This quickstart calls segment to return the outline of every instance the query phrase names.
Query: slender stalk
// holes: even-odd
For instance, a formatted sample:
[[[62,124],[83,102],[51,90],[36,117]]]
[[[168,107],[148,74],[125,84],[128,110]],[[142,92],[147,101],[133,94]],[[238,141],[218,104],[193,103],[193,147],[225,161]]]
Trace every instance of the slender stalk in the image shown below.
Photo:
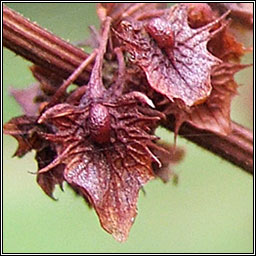
[[[69,77],[72,73],[88,56],[85,52],[66,42],[36,25],[5,6],[3,8],[3,45],[16,53],[40,66],[58,74],[65,79]],[[233,122],[231,135],[226,136],[222,136],[199,129],[187,123],[181,127],[179,134],[188,140],[191,141],[243,169],[248,173],[253,174],[253,136],[251,131]],[[88,82],[89,75],[91,71],[91,65],[78,77],[75,83],[82,85]],[[170,116],[164,125],[169,130],[173,131],[174,127],[174,120]]]

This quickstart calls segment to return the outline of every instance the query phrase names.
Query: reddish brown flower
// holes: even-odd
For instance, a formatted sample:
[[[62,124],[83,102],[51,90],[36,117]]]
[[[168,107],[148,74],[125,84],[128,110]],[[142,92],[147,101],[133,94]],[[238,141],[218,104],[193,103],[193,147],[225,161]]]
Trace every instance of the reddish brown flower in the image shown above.
[[[130,52],[131,60],[142,68],[146,75],[149,85],[155,90],[166,97],[172,102],[177,99],[183,101],[186,106],[190,107],[205,101],[210,94],[212,88],[210,81],[211,70],[213,66],[221,63],[221,61],[209,53],[207,49],[207,44],[210,39],[226,25],[223,22],[225,16],[215,21],[197,29],[191,29],[188,23],[187,5],[180,4],[174,7],[164,16],[149,22],[133,23],[126,21],[121,24],[123,32],[115,34],[126,44],[126,49]],[[162,39],[167,37],[157,33],[160,29],[166,32],[169,31],[169,44]],[[220,27],[212,32],[216,24],[222,22]],[[145,32],[148,31],[150,36]]]
[[[60,164],[65,164],[64,177],[68,183],[78,189],[81,194],[87,198],[96,211],[99,216],[102,226],[118,240],[122,241],[126,239],[130,228],[136,215],[136,205],[139,189],[148,181],[154,177],[151,167],[152,162],[157,160],[151,151],[154,146],[154,142],[157,138],[151,134],[162,117],[158,112],[144,106],[140,106],[140,102],[134,98],[128,99],[119,98],[115,100],[93,102],[85,106],[74,106],[67,104],[59,104],[48,110],[41,116],[38,122],[41,124],[45,123],[50,124],[56,128],[56,132],[43,134],[43,137],[56,145],[57,153],[57,157],[47,166],[43,169],[39,170],[39,175],[48,174],[48,171]],[[101,109],[102,112],[97,112],[97,117],[90,116],[94,108]],[[107,115],[106,120],[102,122],[102,127],[99,128],[101,120],[101,115]],[[97,123],[92,128],[91,119],[95,118]],[[102,133],[97,135],[96,129],[99,131],[106,130]]]

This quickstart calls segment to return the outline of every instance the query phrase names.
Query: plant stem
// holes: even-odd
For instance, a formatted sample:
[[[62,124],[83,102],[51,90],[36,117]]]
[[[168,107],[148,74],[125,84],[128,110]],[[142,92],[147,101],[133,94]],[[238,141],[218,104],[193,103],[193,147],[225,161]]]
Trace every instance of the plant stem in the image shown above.
[[[88,54],[66,42],[60,38],[31,22],[16,12],[4,5],[3,8],[3,45],[13,51],[17,54],[34,63],[35,64],[53,72],[59,75],[65,79],[67,79],[72,73],[88,56]],[[82,73],[76,81],[76,83],[82,85],[88,82],[91,66],[86,71]]]
[[[3,45],[28,60],[59,75],[66,80],[72,73],[89,55],[79,49],[29,21],[14,11],[5,6],[3,8]],[[253,174],[253,136],[251,131],[233,122],[231,135],[226,136],[222,136],[203,130],[196,128],[186,122],[181,128],[179,134],[188,140],[191,141],[243,169],[248,173]],[[75,82],[80,85],[87,83],[91,69],[90,65],[78,78]],[[174,127],[174,121],[172,117],[169,117],[164,125],[167,129],[173,131]]]
[[[203,130],[195,127],[188,123],[184,123],[181,127],[179,131],[179,135],[194,143],[203,148],[204,148],[213,153],[235,165],[240,167],[249,173],[253,175],[253,133],[246,128],[232,121],[232,130],[230,134],[226,136],[222,136],[209,131]],[[174,119],[170,116],[165,123],[164,127],[172,131],[174,130]]]

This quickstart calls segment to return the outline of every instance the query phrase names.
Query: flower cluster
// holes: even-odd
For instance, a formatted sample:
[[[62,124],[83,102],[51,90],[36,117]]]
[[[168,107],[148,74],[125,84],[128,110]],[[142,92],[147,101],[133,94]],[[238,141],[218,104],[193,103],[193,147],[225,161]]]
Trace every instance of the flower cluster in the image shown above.
[[[68,84],[50,71],[35,66],[30,69],[39,82],[27,91],[13,91],[14,96],[24,109],[25,115],[14,118],[4,125],[4,132],[16,138],[19,144],[15,155],[21,157],[31,150],[35,150],[38,166],[37,181],[46,194],[52,198],[55,185],[62,185],[64,180],[93,207],[97,213],[102,227],[119,241],[126,240],[137,213],[136,207],[139,190],[150,180],[158,176],[165,182],[169,179],[168,165],[181,160],[183,153],[181,149],[158,143],[155,133],[156,128],[163,123],[167,115],[174,115],[176,122],[176,134],[182,122],[187,121],[198,127],[222,134],[227,134],[230,130],[230,105],[232,97],[236,94],[236,84],[234,80],[234,74],[246,66],[238,63],[239,58],[244,54],[243,46],[235,40],[228,30],[227,13],[220,16],[206,4],[178,4],[167,10],[162,3],[143,4],[123,3],[125,4],[103,3],[97,5],[97,12],[102,25],[98,36],[91,39],[91,43],[97,48],[90,57],[94,62],[89,82],[69,92],[65,90]],[[36,104],[26,101],[32,94],[35,99]]]

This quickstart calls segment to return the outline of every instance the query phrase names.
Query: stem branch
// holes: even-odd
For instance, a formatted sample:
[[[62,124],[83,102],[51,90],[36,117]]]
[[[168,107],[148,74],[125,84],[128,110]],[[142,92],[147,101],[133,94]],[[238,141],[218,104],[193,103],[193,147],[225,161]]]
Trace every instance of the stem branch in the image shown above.
[[[201,147],[206,149],[233,164],[243,169],[247,172],[253,175],[253,133],[246,128],[232,121],[232,130],[230,134],[226,136],[222,136],[209,131],[203,130],[195,127],[188,123],[184,123],[181,127],[178,134]],[[163,126],[169,130],[174,131],[174,121],[172,117],[169,117]]]
[[[60,38],[31,22],[19,14],[4,5],[3,8],[3,45],[14,52],[37,65],[42,67],[55,73],[66,79],[70,76],[75,69],[88,57],[88,54],[81,50],[66,42]],[[82,85],[88,82],[91,67],[82,73],[76,81],[76,83]]]

